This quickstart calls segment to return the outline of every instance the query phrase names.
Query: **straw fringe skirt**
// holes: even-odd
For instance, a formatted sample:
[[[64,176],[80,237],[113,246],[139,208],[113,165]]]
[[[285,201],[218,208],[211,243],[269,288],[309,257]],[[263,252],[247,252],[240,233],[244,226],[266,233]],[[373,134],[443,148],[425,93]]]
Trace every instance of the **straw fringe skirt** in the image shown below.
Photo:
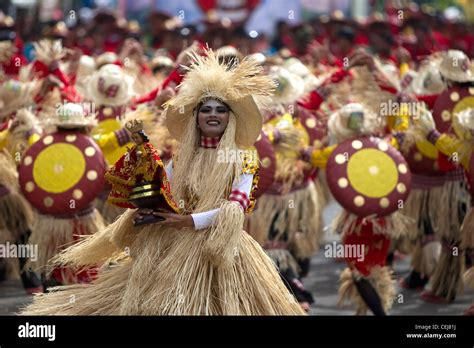
[[[396,296],[396,290],[392,275],[392,271],[386,266],[384,267],[374,267],[368,277],[366,278],[376,291],[380,298],[384,312],[390,310]],[[369,309],[365,302],[360,295],[353,278],[358,276],[358,272],[349,268],[343,270],[340,276],[340,283],[338,305],[342,306],[346,303],[353,303],[356,307],[356,315],[365,315]]]
[[[273,241],[287,241],[290,252],[298,259],[304,259],[312,256],[319,248],[324,236],[322,225],[322,217],[320,204],[320,198],[314,182],[310,182],[306,187],[294,191],[285,195],[278,195],[264,194],[259,199],[255,210],[250,217],[250,233],[261,245],[265,245],[270,239]],[[277,236],[269,238],[273,222],[273,227],[277,232]]]
[[[461,182],[449,182],[445,184],[443,195],[443,200],[445,208],[443,212],[440,214],[438,210],[432,212],[442,215],[443,214],[447,215],[446,224],[439,227],[439,236],[443,244],[440,257],[431,279],[431,290],[433,294],[443,297],[450,301],[455,299],[457,293],[461,291],[463,287],[462,280],[462,273],[464,272],[465,254],[462,245],[462,240],[461,225],[464,217],[464,213],[460,207],[463,203],[465,208],[469,209],[469,195],[465,185]]]
[[[38,245],[38,256],[36,261],[29,260],[26,267],[30,267],[36,271],[44,272],[48,274],[53,271],[53,267],[48,262],[64,249],[77,242],[79,236],[90,235],[104,228],[104,222],[102,216],[95,208],[92,212],[84,216],[65,219],[56,218],[52,216],[38,214],[36,220],[32,229],[32,233],[28,242],[34,245]],[[76,282],[73,271],[67,270],[64,279],[71,279],[67,282]]]
[[[225,262],[214,257],[208,248],[219,244],[219,236],[212,241],[212,231],[207,230],[195,231],[187,228],[179,230],[152,225],[139,228],[133,227],[133,211],[127,211],[114,223],[83,242],[68,255],[64,255],[65,259],[74,255],[81,255],[82,259],[76,263],[81,264],[103,260],[105,255],[100,255],[100,250],[105,251],[111,259],[128,254],[116,264],[107,266],[91,284],[60,287],[51,293],[38,295],[32,304],[25,309],[22,314],[33,315],[234,315],[301,315],[305,314],[294,298],[285,287],[274,265],[259,245],[245,232],[241,230],[228,241],[232,244],[233,262]]]

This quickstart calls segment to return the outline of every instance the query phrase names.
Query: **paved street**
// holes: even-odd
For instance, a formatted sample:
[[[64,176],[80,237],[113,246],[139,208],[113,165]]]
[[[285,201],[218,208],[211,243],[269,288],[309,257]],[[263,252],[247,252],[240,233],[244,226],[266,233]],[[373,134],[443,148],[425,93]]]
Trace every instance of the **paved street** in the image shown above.
[[[311,270],[304,282],[307,287],[313,294],[316,300],[311,312],[312,315],[354,315],[354,310],[349,307],[341,308],[336,305],[337,300],[338,282],[339,274],[344,268],[346,264],[331,259],[325,258],[323,251],[313,257],[311,264]],[[400,289],[399,293],[402,295],[403,303],[395,302],[394,306],[390,313],[392,315],[460,315],[470,304],[474,297],[474,291],[468,290],[463,294],[459,296],[453,304],[447,305],[436,305],[426,303],[420,299],[417,292]],[[27,303],[31,297],[25,294],[19,281],[11,281],[0,283],[0,315],[10,315],[16,312],[19,307]],[[395,262],[395,276],[399,278],[408,274],[409,264],[409,257]],[[336,215],[339,208],[335,204],[331,204],[325,212],[324,217],[326,225]],[[337,236],[327,234],[326,239],[327,243],[337,240]]]

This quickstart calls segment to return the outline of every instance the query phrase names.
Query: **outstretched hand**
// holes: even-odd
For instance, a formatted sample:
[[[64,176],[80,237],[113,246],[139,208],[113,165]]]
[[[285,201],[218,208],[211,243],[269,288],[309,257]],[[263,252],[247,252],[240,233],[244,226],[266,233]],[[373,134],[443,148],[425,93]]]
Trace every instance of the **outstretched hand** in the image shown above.
[[[177,229],[188,227],[194,227],[194,221],[191,215],[183,215],[172,213],[168,211],[161,209],[157,209],[159,210],[153,212],[153,216],[158,216],[164,218],[165,220],[155,223],[160,226],[167,227],[171,227]]]
[[[172,213],[166,210],[162,209],[153,210],[145,208],[140,208],[135,212],[134,221],[137,222],[143,220],[144,216],[151,215],[164,218],[166,220],[158,221],[153,224],[165,227],[170,227],[174,228],[179,229],[186,227],[194,227],[194,221],[191,215],[183,215]]]

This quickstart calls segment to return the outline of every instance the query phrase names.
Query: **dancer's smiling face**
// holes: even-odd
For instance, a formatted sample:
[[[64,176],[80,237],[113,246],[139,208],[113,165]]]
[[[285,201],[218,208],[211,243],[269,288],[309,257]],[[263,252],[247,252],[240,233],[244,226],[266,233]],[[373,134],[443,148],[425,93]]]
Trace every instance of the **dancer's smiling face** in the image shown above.
[[[226,129],[229,119],[229,107],[223,103],[215,99],[209,99],[200,106],[198,110],[198,118],[197,116],[198,126],[202,135],[206,137],[221,137],[224,133]]]

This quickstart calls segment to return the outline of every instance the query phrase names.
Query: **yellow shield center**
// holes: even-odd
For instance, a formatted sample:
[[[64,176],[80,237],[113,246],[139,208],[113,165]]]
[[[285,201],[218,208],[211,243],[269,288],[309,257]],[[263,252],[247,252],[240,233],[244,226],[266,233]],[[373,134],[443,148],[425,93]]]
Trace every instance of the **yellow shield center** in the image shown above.
[[[33,169],[33,178],[37,185],[43,190],[52,193],[61,193],[67,191],[79,182],[85,171],[86,163],[82,153],[78,148],[70,144],[61,143],[54,144],[45,149],[40,153],[35,161]]]
[[[398,181],[398,174],[396,165],[390,156],[383,152],[375,149],[363,149],[352,155],[348,163],[347,170],[349,180],[353,188],[358,192],[368,197],[374,198],[385,197],[393,191]]]

